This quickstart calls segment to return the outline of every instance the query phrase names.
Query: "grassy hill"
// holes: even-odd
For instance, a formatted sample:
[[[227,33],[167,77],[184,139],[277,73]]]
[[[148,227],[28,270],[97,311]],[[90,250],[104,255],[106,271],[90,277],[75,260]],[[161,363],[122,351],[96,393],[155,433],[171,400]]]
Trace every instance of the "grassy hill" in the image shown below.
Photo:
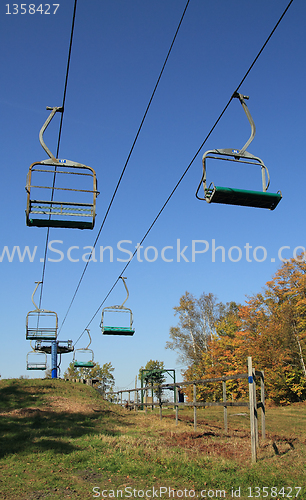
[[[148,413],[129,411],[104,401],[96,390],[90,387],[61,380],[0,380],[0,500],[50,500],[108,498],[269,498],[293,498],[306,499],[306,404],[297,404],[282,408],[271,408],[267,410],[267,441],[260,446],[257,464],[250,466],[250,439],[248,414],[238,414],[235,408],[229,409],[229,432],[224,434],[222,420],[223,408],[199,409],[197,433],[193,431],[192,410],[179,411],[179,425],[175,427],[174,412],[170,409],[164,412],[165,416],[160,422],[158,411]]]

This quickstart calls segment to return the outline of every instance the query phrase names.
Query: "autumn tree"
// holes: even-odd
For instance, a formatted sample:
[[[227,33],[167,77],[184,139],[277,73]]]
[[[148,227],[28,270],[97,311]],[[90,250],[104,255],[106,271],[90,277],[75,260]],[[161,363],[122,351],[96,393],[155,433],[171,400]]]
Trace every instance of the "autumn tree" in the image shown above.
[[[237,373],[241,373],[245,371],[245,365],[242,369],[236,357],[235,353],[237,346],[237,332],[241,323],[239,316],[239,307],[236,303],[232,302],[224,306],[222,314],[215,320],[214,330],[211,335],[207,351],[203,352],[200,360],[196,363],[190,364],[183,374],[185,380],[198,380],[204,378],[215,378],[226,374],[229,375]],[[222,384],[211,383],[213,384],[198,385],[197,396],[197,400],[216,401],[222,398]],[[227,384],[227,389],[230,396],[234,399],[241,397],[244,391],[239,381],[229,381]],[[192,388],[187,388],[185,392],[192,399]]]
[[[266,372],[266,381],[269,397],[278,403],[283,403],[303,400],[306,396],[306,372],[305,368],[306,336],[306,257],[305,254],[283,263],[281,267],[274,276],[266,285],[262,293],[252,297],[241,311],[242,329],[249,336],[255,362]]]
[[[171,346],[179,348],[179,335],[183,341],[181,347],[189,363],[184,375],[187,380],[206,378],[212,378],[246,372],[247,357],[252,356],[254,366],[265,372],[265,386],[268,399],[278,404],[306,400],[306,370],[305,366],[306,346],[306,253],[283,263],[271,280],[267,282],[261,293],[249,297],[245,304],[241,306],[231,303],[219,308],[212,324],[206,347],[198,350],[199,356],[191,357],[193,337],[199,346],[198,337],[199,328],[195,328],[197,315],[197,303],[193,300],[187,303],[192,321],[188,322],[193,335],[189,334],[189,352],[186,348],[187,341],[186,322],[181,321],[176,331],[171,330],[174,337]],[[227,382],[227,390],[234,400],[247,396],[247,384],[240,380]],[[222,398],[221,385],[199,386],[198,397],[206,400]],[[186,293],[180,306],[186,305]],[[194,298],[188,294],[190,300]],[[181,306],[185,318],[184,308]]]
[[[211,293],[207,294],[203,293],[198,300],[190,292],[186,292],[180,299],[179,306],[174,307],[175,315],[178,315],[178,325],[170,328],[170,341],[166,342],[166,348],[179,351],[179,361],[184,363],[191,364],[197,363],[202,360],[203,356],[210,355],[210,343],[216,332],[216,325],[227,313],[227,312],[233,305],[217,302],[216,296]]]

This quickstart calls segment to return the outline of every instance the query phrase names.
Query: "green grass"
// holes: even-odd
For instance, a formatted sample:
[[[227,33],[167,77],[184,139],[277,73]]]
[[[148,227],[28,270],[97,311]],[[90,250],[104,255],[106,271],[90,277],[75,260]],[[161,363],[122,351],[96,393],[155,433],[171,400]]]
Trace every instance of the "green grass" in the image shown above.
[[[164,418],[160,422],[158,410],[149,413],[129,411],[104,401],[96,391],[88,386],[57,380],[5,380],[0,382],[0,500],[50,500],[103,498],[102,491],[106,490],[104,498],[120,497],[133,498],[150,498],[154,486],[155,498],[192,498],[188,491],[195,490],[195,499],[203,491],[207,498],[233,498],[232,491],[241,499],[254,498],[294,498],[297,491],[293,489],[290,496],[290,487],[303,487],[297,498],[306,500],[306,477],[305,473],[306,453],[306,403],[282,408],[268,408],[266,422],[267,438],[258,451],[258,462],[251,466],[250,454],[249,417],[236,413],[248,413],[244,407],[242,411],[231,408],[228,413],[228,433],[223,432],[223,408],[209,408],[198,411],[198,431],[193,430],[193,410],[181,410],[179,425],[175,426],[174,411],[169,409],[163,412]],[[222,490],[226,491],[225,497],[220,495]],[[169,493],[169,488],[176,491]]]

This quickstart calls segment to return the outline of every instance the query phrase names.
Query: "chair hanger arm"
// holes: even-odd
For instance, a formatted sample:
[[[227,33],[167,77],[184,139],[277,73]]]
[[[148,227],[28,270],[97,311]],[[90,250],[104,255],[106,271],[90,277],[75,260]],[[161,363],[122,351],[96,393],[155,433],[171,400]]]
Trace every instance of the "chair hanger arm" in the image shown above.
[[[88,332],[89,339],[89,343],[85,349],[86,351],[88,349],[90,345],[92,340],[89,332],[89,329],[86,328],[87,334]]]
[[[45,143],[43,139],[43,135],[47,127],[51,121],[54,116],[56,112],[63,112],[63,107],[46,107],[47,110],[51,110],[51,112],[41,129],[39,135],[39,140],[41,145],[50,158],[54,161],[56,161],[55,157],[48,148]]]
[[[126,290],[127,294],[127,296],[123,303],[121,304],[120,308],[122,308],[127,300],[128,300],[129,296],[129,294],[128,290],[125,280],[126,279],[128,278],[121,276],[120,277],[122,280]]]
[[[243,147],[239,152],[239,154],[243,154],[246,150],[247,148],[253,140],[255,136],[256,130],[255,124],[248,108],[245,102],[245,99],[249,99],[249,97],[237,92],[233,93],[233,98],[238,98],[240,102],[241,103],[246,115],[251,126],[251,133],[250,137]]]
[[[35,282],[36,284],[36,286],[33,293],[32,292],[32,296],[31,298],[33,305],[34,303],[35,309],[36,311],[40,311],[38,307],[35,303],[34,300],[34,296],[36,292],[39,285],[40,283],[41,285],[42,281]]]

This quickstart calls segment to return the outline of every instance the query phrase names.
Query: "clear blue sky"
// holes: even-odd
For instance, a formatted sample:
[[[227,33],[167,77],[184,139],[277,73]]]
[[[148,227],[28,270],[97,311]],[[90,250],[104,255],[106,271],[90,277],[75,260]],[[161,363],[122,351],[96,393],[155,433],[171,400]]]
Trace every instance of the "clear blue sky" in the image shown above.
[[[278,250],[286,246],[281,256],[291,258],[294,248],[306,246],[304,225],[305,203],[305,160],[302,153],[305,140],[305,28],[306,6],[304,0],[295,0],[240,90],[250,97],[248,105],[256,125],[256,136],[248,151],[261,158],[270,170],[272,193],[281,190],[283,198],[275,211],[219,205],[198,201],[194,196],[201,176],[201,156],[208,148],[241,148],[249,137],[250,127],[238,100],[234,100],[198,156],[144,243],[140,259],[134,258],[126,272],[130,296],[126,305],[133,310],[136,333],[133,337],[103,337],[99,328],[100,312],[91,324],[92,346],[97,362],[112,362],[117,387],[132,387],[140,367],[150,359],[163,360],[167,368],[177,368],[177,379],[181,370],[175,353],[165,349],[170,326],[177,324],[173,309],[186,290],[198,297],[203,292],[215,294],[219,300],[243,303],[247,296],[259,292],[279,267]],[[134,250],[196,152],[287,5],[287,0],[246,2],[242,0],[191,0],[164,73],[97,246],[96,262],[91,262],[59,338],[76,341],[123,269],[128,254],[117,249],[118,241],[127,250]],[[57,311],[61,324],[84,267],[83,248],[93,244],[137,131],[186,3],[182,0],[155,0],[151,2],[136,0],[78,0],[62,135],[59,156],[89,165],[95,169],[99,184],[96,225],[93,231],[51,229],[52,247],[65,253],[61,262],[47,262],[42,307]],[[26,375],[41,377],[44,372],[26,372],[26,353],[31,349],[25,338],[25,316],[32,308],[31,295],[36,281],[41,279],[46,229],[25,227],[26,192],[24,188],[30,163],[48,158],[38,142],[38,133],[47,116],[46,106],[61,106],[74,0],[61,1],[56,14],[40,14],[7,14],[7,6],[2,2],[0,17],[1,55],[1,226],[0,255],[2,324],[1,329],[0,370],[2,378]],[[227,164],[218,182],[226,186],[261,190],[260,169],[247,167],[243,170]],[[33,262],[19,262],[17,253],[11,263],[3,252],[6,245],[11,253],[13,247],[37,249]],[[44,138],[51,151],[56,151],[59,119],[56,115]],[[126,296],[123,286],[120,282],[104,305],[120,304]],[[113,246],[113,263],[105,251],[103,263],[99,261],[99,246]],[[213,261],[212,244],[225,247],[225,262],[219,248]],[[206,252],[196,254],[192,263],[192,240],[196,251],[209,246]],[[62,359],[62,373],[73,357],[68,355]],[[67,252],[71,246],[77,246],[70,254],[77,262],[68,261]],[[48,258],[59,259],[59,253],[48,251]],[[177,259],[177,244],[186,252]],[[87,340],[85,335],[76,346],[85,347]],[[165,257],[173,262],[165,262],[160,255],[165,246]],[[218,173],[210,168],[210,181]],[[252,248],[246,257],[246,245]]]

